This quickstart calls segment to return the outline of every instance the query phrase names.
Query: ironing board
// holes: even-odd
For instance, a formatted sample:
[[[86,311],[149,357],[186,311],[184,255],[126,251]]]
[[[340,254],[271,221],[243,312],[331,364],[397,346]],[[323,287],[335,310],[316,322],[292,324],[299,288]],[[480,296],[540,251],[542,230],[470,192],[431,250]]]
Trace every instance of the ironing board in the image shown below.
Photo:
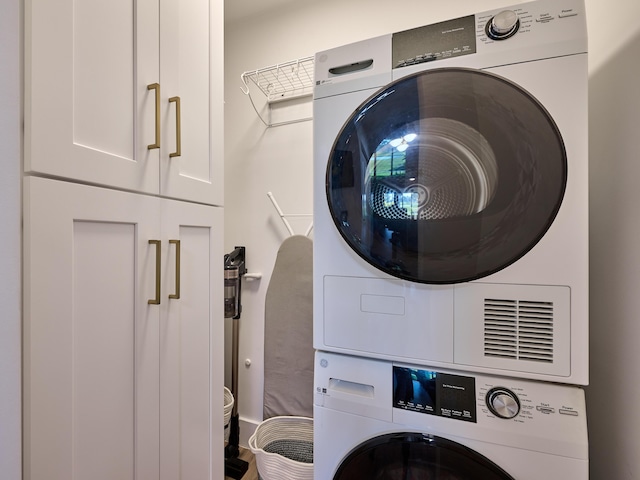
[[[280,247],[266,294],[265,309],[264,397],[263,419],[281,415],[313,417],[313,377],[314,351],[312,343],[313,326],[312,321],[312,240],[303,235],[294,235],[287,238]]]

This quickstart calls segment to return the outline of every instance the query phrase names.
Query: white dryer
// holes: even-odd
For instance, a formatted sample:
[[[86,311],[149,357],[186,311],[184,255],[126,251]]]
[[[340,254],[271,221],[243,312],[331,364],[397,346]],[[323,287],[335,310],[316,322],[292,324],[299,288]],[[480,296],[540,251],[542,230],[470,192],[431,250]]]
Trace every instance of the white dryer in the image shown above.
[[[314,101],[314,347],[319,350],[574,384],[588,384],[588,183],[587,140],[587,45],[585,11],[582,0],[540,0],[386,35],[316,54]]]
[[[578,387],[526,380],[469,374],[322,352],[317,352],[315,370],[314,435],[314,478],[321,480],[400,479],[566,480],[586,480],[588,476],[588,446],[584,392]]]

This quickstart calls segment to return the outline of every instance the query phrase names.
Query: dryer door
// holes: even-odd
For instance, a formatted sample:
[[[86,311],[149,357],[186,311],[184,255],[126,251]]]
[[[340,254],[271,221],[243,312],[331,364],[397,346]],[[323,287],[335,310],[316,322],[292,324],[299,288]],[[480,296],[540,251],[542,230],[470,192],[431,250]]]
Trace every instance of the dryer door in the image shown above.
[[[440,437],[415,433],[394,433],[380,436],[369,440],[354,449],[341,464],[334,476],[334,480],[415,480],[419,479],[458,480],[478,479],[489,480],[514,480],[511,476],[493,462],[482,455],[462,445]]]
[[[566,152],[558,128],[546,110],[531,94],[503,77],[477,70],[457,68],[428,70],[402,79],[389,85],[362,104],[345,123],[332,148],[326,174],[326,190],[329,208],[337,229],[351,248],[373,266],[393,276],[421,283],[447,284],[473,280],[495,273],[521,258],[540,240],[554,220],[564,195],[567,173]]]

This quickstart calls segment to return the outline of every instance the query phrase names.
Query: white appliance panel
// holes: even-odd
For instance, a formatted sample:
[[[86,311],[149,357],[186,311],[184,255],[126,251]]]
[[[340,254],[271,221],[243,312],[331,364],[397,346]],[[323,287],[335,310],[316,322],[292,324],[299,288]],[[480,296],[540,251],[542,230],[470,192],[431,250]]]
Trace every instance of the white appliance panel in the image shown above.
[[[455,302],[454,363],[462,368],[477,366],[486,367],[506,375],[529,372],[564,378],[571,373],[570,350],[563,348],[570,343],[570,305],[571,301],[570,288],[563,286],[475,283],[455,285]]]
[[[367,353],[372,344],[378,344],[378,354],[413,359],[426,359],[438,362],[453,362],[454,307],[453,290],[446,287],[415,288],[408,282],[396,279],[358,278],[342,276],[324,276],[324,343],[338,349]],[[378,342],[383,337],[385,342]]]
[[[315,478],[332,479],[340,465],[352,450],[368,440],[383,434],[402,432],[413,432],[445,438],[467,447],[489,459],[503,469],[511,476],[520,480],[532,480],[542,478],[549,480],[588,479],[588,445],[584,391],[578,387],[487,375],[474,375],[457,371],[353,357],[317,351],[315,372],[314,423],[314,456]],[[395,407],[393,378],[395,368],[432,372],[447,378],[459,379],[474,390],[475,406],[475,421],[467,421]],[[520,402],[517,414],[511,419],[500,418],[489,409],[487,399],[496,388],[507,389]],[[337,391],[331,386],[341,382],[351,386],[352,392]]]
[[[588,252],[587,63],[584,7],[581,1],[567,0],[556,2],[542,0],[512,7],[520,16],[520,30],[512,37],[499,42],[489,39],[484,30],[487,21],[501,11],[484,12],[473,17],[475,52],[392,69],[392,34],[357,43],[353,51],[347,46],[317,54],[314,104],[314,348],[391,360],[422,362],[474,371],[577,384],[588,384]],[[453,285],[430,285],[397,278],[372,266],[348,246],[338,231],[327,202],[327,165],[336,139],[352,114],[391,81],[419,72],[450,67],[478,69],[498,75],[515,84],[536,99],[553,120],[561,136],[567,159],[567,178],[562,202],[555,218],[540,240],[520,258],[504,268],[477,280]],[[553,304],[553,356],[551,362],[486,356],[483,332],[484,299],[509,297],[515,285],[518,290],[518,301],[543,301]],[[375,75],[368,76],[365,69],[332,76],[328,69],[360,62],[372,58]],[[486,284],[493,285],[490,298],[485,296]]]

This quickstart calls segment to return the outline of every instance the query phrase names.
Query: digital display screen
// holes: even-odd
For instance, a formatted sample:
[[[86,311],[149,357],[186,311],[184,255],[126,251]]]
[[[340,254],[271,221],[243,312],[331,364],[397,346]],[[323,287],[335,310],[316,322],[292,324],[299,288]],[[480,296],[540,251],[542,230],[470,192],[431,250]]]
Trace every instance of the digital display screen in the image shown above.
[[[392,41],[392,61],[393,68],[399,68],[420,63],[449,58],[476,53],[476,34],[475,15],[460,18],[421,27],[393,34]]]
[[[476,407],[475,378],[441,373],[429,370],[393,366],[393,407],[422,413],[457,419],[465,421],[476,422]]]

